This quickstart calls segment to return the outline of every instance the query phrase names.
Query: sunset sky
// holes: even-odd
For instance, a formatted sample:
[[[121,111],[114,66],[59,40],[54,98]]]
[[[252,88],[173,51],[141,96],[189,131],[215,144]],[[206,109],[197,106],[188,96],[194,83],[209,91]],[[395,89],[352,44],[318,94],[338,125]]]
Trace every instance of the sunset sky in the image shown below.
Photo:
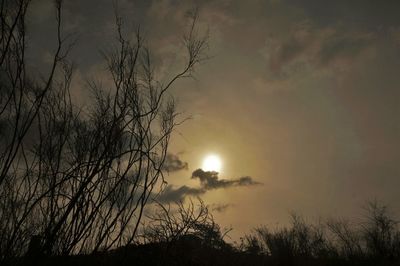
[[[198,66],[194,79],[179,81],[170,92],[176,99],[181,118],[191,117],[177,128],[171,140],[170,146],[168,183],[163,200],[180,199],[191,196],[201,196],[214,210],[215,217],[222,226],[232,226],[234,238],[261,224],[285,224],[292,210],[312,219],[319,217],[342,216],[354,217],[362,214],[360,209],[367,200],[376,199],[392,207],[395,212],[400,213],[400,1],[340,0],[334,1],[306,0],[258,0],[183,1],[163,0],[159,1],[119,0],[118,5],[127,36],[133,36],[133,31],[139,24],[157,63],[160,80],[166,79],[178,69],[183,33],[188,22],[187,13],[197,6],[199,13],[199,34],[209,31],[208,59]],[[112,46],[115,36],[113,0],[67,0],[65,4],[64,30],[78,39],[69,56],[77,66],[73,83],[73,95],[82,106],[90,95],[84,82],[91,77],[102,78],[105,68],[100,52]],[[36,71],[46,71],[55,40],[53,7],[51,1],[40,0],[33,3],[28,22],[28,34],[31,39],[29,56],[41,66]],[[222,166],[220,173],[214,176],[200,169],[207,154],[219,155]]]

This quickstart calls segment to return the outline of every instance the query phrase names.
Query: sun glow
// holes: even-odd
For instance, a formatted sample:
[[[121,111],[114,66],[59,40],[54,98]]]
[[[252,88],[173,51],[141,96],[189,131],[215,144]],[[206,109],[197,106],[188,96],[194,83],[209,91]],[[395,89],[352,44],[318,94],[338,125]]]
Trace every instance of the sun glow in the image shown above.
[[[204,158],[202,168],[205,171],[213,171],[220,172],[222,167],[222,163],[220,157],[216,155],[209,155]]]

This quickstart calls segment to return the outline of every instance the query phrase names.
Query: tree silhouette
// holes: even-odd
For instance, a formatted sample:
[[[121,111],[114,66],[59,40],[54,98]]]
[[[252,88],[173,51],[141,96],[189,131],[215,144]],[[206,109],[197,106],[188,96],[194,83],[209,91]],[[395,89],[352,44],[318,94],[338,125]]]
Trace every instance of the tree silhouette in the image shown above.
[[[104,55],[112,82],[109,88],[95,82],[88,82],[93,96],[85,108],[78,108],[71,97],[70,88],[75,66],[66,58],[73,43],[62,34],[62,0],[55,1],[57,32],[57,46],[49,73],[46,78],[39,80],[32,76],[26,68],[27,39],[25,20],[30,0],[1,0],[0,78],[0,261],[24,255],[30,243],[30,251],[46,255],[89,253],[129,244],[135,239],[144,210],[151,197],[164,181],[162,170],[171,134],[176,124],[177,115],[173,98],[165,94],[177,80],[191,76],[196,65],[202,60],[207,43],[207,37],[199,37],[196,30],[196,13],[192,16],[188,31],[184,38],[186,56],[183,68],[164,84],[157,80],[151,54],[138,30],[133,41],[123,35],[122,19],[116,14],[117,47]]]

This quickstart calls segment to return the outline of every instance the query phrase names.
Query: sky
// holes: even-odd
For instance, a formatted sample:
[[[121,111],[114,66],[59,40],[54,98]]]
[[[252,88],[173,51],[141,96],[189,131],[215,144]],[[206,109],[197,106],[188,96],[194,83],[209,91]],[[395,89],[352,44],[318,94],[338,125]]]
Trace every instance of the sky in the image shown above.
[[[126,35],[132,36],[136,26],[140,25],[156,61],[161,79],[165,79],[178,68],[183,34],[188,22],[187,13],[197,7],[199,14],[198,26],[200,33],[209,32],[208,59],[198,66],[194,79],[179,81],[169,93],[175,97],[182,118],[191,117],[176,129],[171,140],[167,180],[169,184],[163,197],[165,201],[200,195],[213,210],[216,220],[224,227],[234,227],[231,234],[234,238],[261,224],[276,225],[287,223],[291,210],[310,218],[336,216],[354,217],[360,214],[360,209],[367,200],[376,199],[388,205],[396,212],[400,211],[400,163],[400,48],[400,1],[342,0],[333,1],[303,0],[258,0],[242,1],[226,0],[184,1],[162,0],[158,1],[120,0],[117,7],[123,19]],[[77,41],[70,55],[77,67],[74,77],[73,90],[77,100],[83,104],[90,96],[84,85],[87,77],[101,77],[105,68],[100,52],[110,47],[115,39],[113,0],[67,0],[64,6],[64,31],[72,34]],[[30,45],[32,62],[40,62],[39,71],[45,71],[55,42],[54,27],[54,11],[50,0],[37,0],[33,4],[28,21],[28,30],[32,40]],[[210,153],[219,155],[223,164],[220,173],[214,174],[201,170],[203,158]]]

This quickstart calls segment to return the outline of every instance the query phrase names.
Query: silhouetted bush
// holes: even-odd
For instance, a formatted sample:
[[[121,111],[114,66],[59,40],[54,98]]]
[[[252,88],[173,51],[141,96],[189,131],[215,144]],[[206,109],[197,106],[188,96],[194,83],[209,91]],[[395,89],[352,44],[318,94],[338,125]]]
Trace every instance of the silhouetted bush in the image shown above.
[[[361,240],[362,236],[355,226],[351,224],[350,220],[342,219],[330,219],[327,223],[327,227],[332,234],[330,239],[336,251],[338,256],[343,258],[350,259],[360,259],[365,256],[363,246]]]
[[[317,258],[321,257],[328,258],[335,255],[335,251],[328,240],[322,225],[311,225],[306,223],[303,218],[295,214],[291,215],[291,226],[277,229],[273,231],[269,229],[265,226],[259,227],[254,230],[254,234],[246,237],[247,248],[244,249],[249,252],[255,252],[258,254],[265,254],[272,257],[289,259],[297,257],[313,258]]]
[[[400,233],[397,221],[390,215],[387,207],[374,202],[369,202],[365,210],[366,212],[360,223],[352,223],[348,220],[344,219],[330,219],[325,223],[307,224],[303,218],[297,215],[292,215],[290,226],[272,230],[265,226],[255,228],[252,234],[246,236],[242,239],[241,250],[250,254],[258,255],[262,254],[282,263],[287,264],[302,265],[301,262],[308,261],[307,263],[318,261],[322,262],[339,264],[382,265],[394,265],[400,262],[400,243],[399,239]]]
[[[363,239],[365,242],[365,252],[367,256],[374,258],[400,258],[400,233],[398,225],[398,221],[394,220],[390,215],[387,207],[380,205],[375,201],[369,202],[366,208],[366,212],[365,221],[361,225],[361,231]]]
[[[178,202],[173,205],[169,204],[166,205],[158,204],[153,214],[148,216],[148,225],[145,226],[142,238],[145,243],[165,243],[172,244],[178,242],[183,242],[190,246],[205,246],[216,249],[222,249],[230,247],[223,239],[227,232],[222,232],[219,225],[215,222],[213,217],[208,208],[201,199],[198,198],[198,205],[194,204],[192,200],[188,203]]]

